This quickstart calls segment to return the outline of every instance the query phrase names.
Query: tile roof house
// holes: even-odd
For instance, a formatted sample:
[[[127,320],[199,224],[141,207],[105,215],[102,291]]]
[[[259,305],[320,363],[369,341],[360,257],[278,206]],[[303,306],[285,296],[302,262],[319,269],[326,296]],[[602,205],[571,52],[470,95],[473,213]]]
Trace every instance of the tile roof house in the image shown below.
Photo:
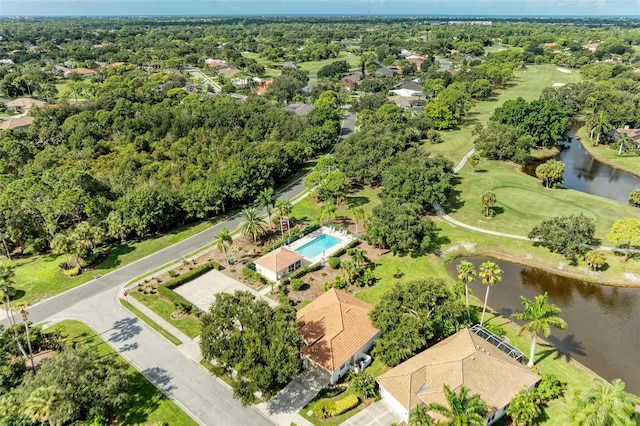
[[[303,256],[296,252],[290,250],[284,247],[280,247],[255,260],[256,271],[266,278],[271,281],[278,281],[301,267],[302,265]]]
[[[453,392],[464,386],[470,390],[470,394],[477,394],[489,407],[488,426],[503,416],[512,398],[524,388],[530,388],[536,385],[540,379],[538,375],[500,349],[470,330],[464,329],[451,336],[381,375],[377,379],[382,396],[397,413],[407,422],[411,411],[421,404],[438,403],[447,406],[443,389],[446,384]],[[430,413],[438,421],[437,414]]]
[[[47,103],[41,100],[29,98],[18,98],[5,104],[8,109],[18,109],[27,110],[33,107],[42,107]]]
[[[241,72],[241,70],[235,67],[231,66],[224,66],[226,67],[221,67],[217,68],[217,72],[222,75],[226,78],[230,78],[235,75]]]
[[[95,75],[97,72],[94,70],[87,68],[72,68],[67,70],[64,74],[65,77],[69,77],[72,74],[77,74],[82,76],[86,76]]]
[[[339,80],[339,84],[343,84],[342,85],[349,90],[353,90],[361,80],[362,78],[362,72],[358,71],[348,76],[346,76]]]
[[[636,128],[632,128],[625,126],[624,128],[616,129],[613,137],[616,141],[623,135],[627,137],[640,146],[640,129]]]
[[[264,80],[256,85],[255,90],[256,93],[260,95],[264,95],[267,91],[268,87],[274,82],[274,79],[267,79],[269,80]]]
[[[395,76],[395,71],[391,69],[386,67],[384,67],[377,69],[375,73],[377,76],[384,77],[392,77],[394,74]]]
[[[302,116],[309,114],[313,109],[313,106],[308,104],[300,103],[294,103],[287,105],[284,109],[287,111],[293,112],[297,115]]]
[[[25,116],[25,117],[14,118],[10,118],[2,121],[0,121],[0,130],[12,129],[19,130],[25,129],[29,127],[32,123],[34,119],[34,117]]]
[[[306,344],[302,351],[305,363],[310,362],[324,369],[330,373],[330,383],[334,384],[343,375],[360,359],[369,356],[365,353],[369,351],[376,339],[380,337],[381,333],[372,323],[368,314],[373,310],[373,306],[352,296],[345,292],[333,288],[314,300],[298,312],[296,321]]]

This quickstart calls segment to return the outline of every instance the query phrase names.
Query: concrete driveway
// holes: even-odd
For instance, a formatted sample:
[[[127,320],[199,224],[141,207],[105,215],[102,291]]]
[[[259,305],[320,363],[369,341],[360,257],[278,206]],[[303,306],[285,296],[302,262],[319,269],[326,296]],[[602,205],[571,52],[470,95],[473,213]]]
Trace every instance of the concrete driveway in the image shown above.
[[[202,311],[207,312],[215,300],[216,294],[223,292],[232,294],[238,290],[251,292],[258,299],[266,300],[269,305],[273,307],[278,306],[276,302],[259,293],[245,285],[217,270],[211,270],[205,274],[178,287],[173,290],[201,309]]]
[[[372,404],[341,424],[341,426],[368,426],[372,425],[377,426],[388,426],[394,423],[400,424],[403,420],[393,412],[383,399]]]

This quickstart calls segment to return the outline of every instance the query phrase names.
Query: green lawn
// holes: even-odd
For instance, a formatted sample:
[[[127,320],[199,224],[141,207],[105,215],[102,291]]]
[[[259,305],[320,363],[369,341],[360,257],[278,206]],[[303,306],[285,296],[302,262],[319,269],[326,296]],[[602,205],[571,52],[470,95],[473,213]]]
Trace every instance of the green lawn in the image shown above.
[[[381,203],[378,197],[381,188],[376,188],[367,187],[353,192],[346,195],[343,202],[338,206],[337,213],[338,220],[342,217],[351,218],[351,209],[362,207],[365,211],[369,212],[377,205]],[[309,196],[294,205],[291,214],[296,220],[312,223],[317,223],[322,209],[322,205],[318,203],[315,199]]]
[[[59,265],[65,261],[65,255],[47,255],[33,256],[28,258],[16,259],[8,263],[15,267],[15,282],[19,300],[32,304],[75,287],[91,280],[97,274],[103,275],[119,267],[133,262],[171,245],[183,240],[212,226],[210,222],[203,222],[175,229],[164,235],[135,242],[125,243],[111,249],[109,256],[97,268],[75,277],[67,277],[62,274]]]
[[[129,294],[181,331],[191,338],[194,338],[200,334],[200,324],[193,316],[186,316],[177,320],[171,318],[171,314],[175,309],[172,303],[153,294],[146,294],[136,291],[131,291]]]
[[[346,60],[352,68],[356,68],[360,62],[360,57],[345,51],[341,51],[337,58],[332,58],[318,61],[296,62],[296,65],[301,68],[312,74],[316,74],[322,67],[338,60]],[[242,55],[247,58],[253,59],[265,67],[265,75],[262,77],[274,77],[280,75],[280,68],[283,62],[274,62],[262,57],[258,53],[248,52],[242,52]],[[310,80],[314,81],[317,80],[315,77]]]
[[[602,162],[606,163],[626,171],[637,176],[640,176],[640,156],[636,155],[630,156],[622,156],[618,155],[618,151],[619,145],[613,143],[610,145],[605,145],[593,146],[593,142],[589,141],[589,133],[587,127],[582,127],[577,133],[578,138],[585,142],[583,145],[591,154],[594,157]]]
[[[123,425],[142,424],[156,425],[160,423],[169,424],[173,426],[191,426],[197,424],[174,403],[163,394],[141,374],[129,365],[128,372],[130,379],[130,387],[128,393],[131,399],[118,409],[119,423]],[[69,320],[58,324],[54,327],[61,331],[68,342],[77,342],[82,345],[91,347],[99,352],[103,356],[118,356],[112,348],[83,323]]]
[[[550,65],[532,65],[517,74],[514,85],[498,92],[498,96],[492,100],[479,102],[471,108],[462,127],[456,130],[441,132],[444,141],[440,144],[424,146],[430,151],[441,154],[456,164],[473,146],[474,138],[471,134],[475,123],[486,123],[496,108],[502,105],[504,101],[521,97],[529,101],[537,99],[544,88],[549,87],[556,83],[567,83],[580,81],[580,77],[578,72],[566,73],[559,72],[556,66]]]
[[[640,217],[640,210],[634,207],[578,191],[566,189],[545,190],[539,180],[520,171],[519,166],[485,159],[478,167],[478,173],[474,174],[470,165],[465,166],[459,173],[461,183],[454,188],[457,194],[456,199],[450,202],[450,215],[461,222],[482,228],[520,235],[527,235],[533,227],[542,221],[558,216],[582,213],[594,219],[596,226],[596,237],[600,239],[603,245],[611,245],[606,239],[606,235],[615,220],[625,217]],[[486,191],[492,191],[496,194],[497,202],[494,208],[496,215],[488,219],[484,217],[480,201],[481,195]]]
[[[126,300],[120,300],[120,303],[137,317],[159,333],[168,340],[178,347],[182,342],[154,321],[147,316]]]

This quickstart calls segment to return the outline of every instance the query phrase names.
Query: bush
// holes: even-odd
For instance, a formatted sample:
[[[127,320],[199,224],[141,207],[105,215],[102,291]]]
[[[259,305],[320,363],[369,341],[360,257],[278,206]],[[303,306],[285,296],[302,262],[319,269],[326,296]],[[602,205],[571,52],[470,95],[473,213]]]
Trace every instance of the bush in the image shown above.
[[[302,267],[297,270],[290,275],[289,278],[291,280],[298,278],[300,278],[310,272],[313,272],[318,270],[323,266],[319,263],[317,263],[308,266]]]
[[[168,281],[161,285],[169,289],[173,289],[178,287],[183,284],[213,269],[213,265],[210,261],[183,274],[179,276]]]
[[[316,403],[313,408],[313,413],[315,417],[319,419],[323,419],[329,416],[327,408],[327,404],[328,405],[334,401],[329,401],[321,400]]]
[[[257,272],[253,271],[249,267],[245,267],[242,272],[243,276],[254,280],[257,281],[262,284],[267,284],[267,279]]]
[[[213,269],[217,270],[219,271],[223,269],[223,267],[220,263],[213,261],[209,262],[212,264]]]
[[[336,277],[334,285],[335,288],[340,289],[345,289],[348,285],[348,283],[341,277]]]
[[[545,403],[557,398],[563,395],[566,389],[566,383],[559,380],[555,375],[551,374],[543,374],[542,379],[539,383],[535,391],[535,394],[538,399]]]
[[[344,397],[338,400],[332,401],[332,404],[327,404],[326,410],[330,416],[337,416],[342,414],[356,407],[360,403],[358,396],[352,394]]]
[[[328,262],[329,266],[333,269],[338,269],[340,268],[340,264],[341,262],[339,258],[335,257],[330,257],[328,260]]]
[[[191,312],[195,307],[186,299],[165,286],[158,286],[158,293],[169,300],[173,303],[176,309],[182,310],[186,312]]]
[[[81,266],[77,265],[71,268],[62,268],[62,271],[63,275],[68,276],[74,276],[79,275],[80,271],[80,267]]]
[[[172,277],[177,277],[179,274],[174,270],[169,270],[168,273],[169,276]]]
[[[333,287],[331,283],[329,281],[325,281],[323,284],[323,288],[324,292],[328,291],[329,290]]]
[[[354,378],[353,386],[355,391],[358,396],[364,399],[369,398],[376,398],[378,395],[378,390],[377,383],[375,379],[369,372],[363,372]]]
[[[300,291],[305,284],[303,280],[298,278],[296,279],[291,280],[291,283],[290,283],[292,290],[296,291]]]

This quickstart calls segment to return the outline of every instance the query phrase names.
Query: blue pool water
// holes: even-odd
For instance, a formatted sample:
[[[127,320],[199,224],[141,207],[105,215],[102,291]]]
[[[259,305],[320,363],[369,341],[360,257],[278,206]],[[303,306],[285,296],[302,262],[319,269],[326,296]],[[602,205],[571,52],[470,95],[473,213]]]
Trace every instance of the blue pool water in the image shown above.
[[[339,239],[329,235],[323,234],[295,250],[298,253],[307,258],[313,258],[321,254],[325,251],[329,249],[339,243],[341,241]]]

